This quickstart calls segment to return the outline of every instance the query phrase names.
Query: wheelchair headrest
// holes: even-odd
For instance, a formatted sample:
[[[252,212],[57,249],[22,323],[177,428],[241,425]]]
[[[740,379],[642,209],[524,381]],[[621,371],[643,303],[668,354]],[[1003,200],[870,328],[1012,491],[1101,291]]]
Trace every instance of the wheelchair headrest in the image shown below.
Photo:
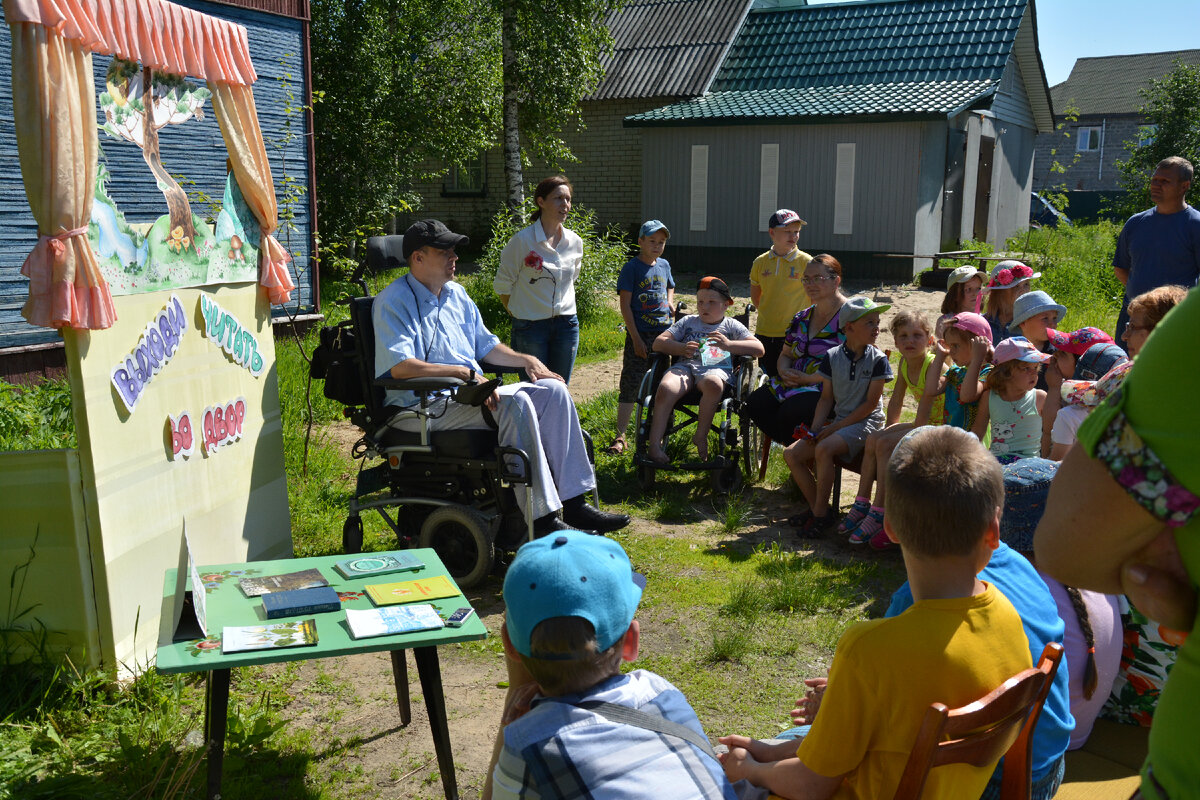
[[[405,264],[402,248],[404,236],[400,235],[370,236],[366,242],[366,261],[371,272],[378,274],[385,270],[399,267]]]

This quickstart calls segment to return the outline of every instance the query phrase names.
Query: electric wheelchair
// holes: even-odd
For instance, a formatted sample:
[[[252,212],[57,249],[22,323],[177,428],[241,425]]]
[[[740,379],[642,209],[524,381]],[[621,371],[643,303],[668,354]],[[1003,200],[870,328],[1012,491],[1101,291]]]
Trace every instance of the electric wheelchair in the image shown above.
[[[638,393],[635,416],[636,444],[633,459],[640,486],[647,491],[653,487],[658,471],[708,471],[713,490],[723,494],[735,491],[756,475],[758,455],[762,447],[762,434],[744,411],[743,406],[749,395],[766,379],[753,356],[734,355],[731,380],[726,386],[712,423],[712,430],[717,434],[715,447],[711,446],[708,461],[680,461],[665,465],[654,461],[648,455],[649,435],[655,411],[655,394],[665,373],[677,359],[655,351],[651,356],[651,366],[643,376]],[[698,389],[692,389],[676,403],[664,437],[664,443],[674,434],[698,423],[698,405],[701,395]],[[742,313],[733,318],[748,326],[753,305],[748,305]],[[685,307],[681,302],[674,313],[676,321],[684,316]]]
[[[497,564],[505,565],[518,546],[533,537],[529,456],[519,448],[500,446],[495,429],[428,430],[427,406],[435,397],[449,392],[457,401],[474,394],[469,403],[478,406],[500,380],[479,386],[451,378],[392,379],[374,377],[375,345],[372,318],[373,297],[360,273],[365,265],[373,271],[402,264],[400,235],[368,238],[367,257],[354,278],[365,295],[348,299],[350,319],[321,331],[321,343],[313,357],[312,376],[325,379],[325,394],[344,404],[343,414],[364,433],[352,448],[352,457],[361,462],[343,531],[343,549],[348,553],[361,552],[363,541],[362,512],[377,512],[396,535],[399,547],[432,547],[461,588],[482,582]],[[402,409],[384,404],[385,389],[412,390],[422,398],[417,408]],[[397,431],[389,423],[405,418],[418,420],[419,431]],[[496,376],[518,370],[484,363],[483,372]],[[589,459],[594,463],[592,440],[584,431]],[[522,512],[515,496],[524,491],[526,512]]]

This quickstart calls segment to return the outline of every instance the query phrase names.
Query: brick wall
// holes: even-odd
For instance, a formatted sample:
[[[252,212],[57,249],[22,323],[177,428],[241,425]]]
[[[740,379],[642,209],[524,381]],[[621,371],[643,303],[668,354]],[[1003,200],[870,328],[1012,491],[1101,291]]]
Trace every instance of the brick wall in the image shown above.
[[[1078,121],[1065,123],[1061,131],[1038,135],[1036,139],[1034,189],[1039,190],[1048,187],[1064,187],[1068,190],[1097,191],[1113,191],[1122,189],[1116,161],[1128,159],[1127,142],[1136,142],[1143,119],[1137,116],[1126,115],[1109,117],[1081,117]],[[1103,129],[1103,151],[1077,151],[1077,130],[1081,127],[1099,127]],[[1049,166],[1056,160],[1068,169],[1065,173],[1052,173]]]
[[[591,101],[582,104],[583,126],[566,132],[563,137],[577,159],[562,170],[573,181],[575,201],[594,210],[601,225],[615,225],[632,234],[641,221],[642,134],[640,129],[623,127],[622,122],[625,116],[650,110],[672,102],[675,98],[648,98],[650,99]],[[488,234],[491,218],[504,201],[505,185],[500,149],[487,154],[485,191],[482,197],[446,196],[442,179],[419,184],[415,188],[421,198],[421,209],[399,221],[401,232],[408,219],[439,217],[453,229],[470,235],[475,243],[482,244]],[[556,171],[536,161],[524,171],[527,187]]]

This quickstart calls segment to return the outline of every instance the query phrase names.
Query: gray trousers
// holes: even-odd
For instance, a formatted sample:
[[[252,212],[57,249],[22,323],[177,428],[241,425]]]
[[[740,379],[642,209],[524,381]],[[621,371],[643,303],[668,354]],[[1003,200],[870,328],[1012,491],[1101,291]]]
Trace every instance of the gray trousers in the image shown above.
[[[595,485],[595,475],[588,458],[576,409],[565,384],[555,379],[543,379],[533,383],[522,382],[498,387],[499,407],[495,414],[500,445],[520,448],[528,455],[532,472],[532,517],[536,519],[559,510],[562,506],[562,498],[571,498],[591,491]],[[447,397],[430,402],[428,430],[488,429],[480,408],[458,403]],[[406,416],[391,422],[392,427],[407,431],[420,431],[421,420],[414,416]],[[524,512],[525,492],[516,491],[518,502]]]

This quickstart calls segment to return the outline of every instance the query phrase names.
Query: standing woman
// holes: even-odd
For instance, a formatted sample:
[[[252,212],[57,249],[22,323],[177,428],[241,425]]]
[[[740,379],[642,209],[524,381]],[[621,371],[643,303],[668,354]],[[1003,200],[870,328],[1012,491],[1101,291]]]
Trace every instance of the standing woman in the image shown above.
[[[578,347],[579,333],[574,284],[580,272],[583,252],[581,237],[563,226],[572,206],[572,186],[565,176],[558,175],[544,179],[537,186],[534,196],[537,207],[531,217],[531,224],[513,236],[502,252],[494,283],[494,290],[513,318],[511,345],[514,350],[536,357],[569,383]],[[529,380],[522,370],[522,380]]]
[[[814,412],[821,393],[821,377],[816,369],[826,352],[845,341],[840,329],[839,312],[847,299],[841,290],[842,268],[837,259],[828,254],[820,254],[810,260],[804,270],[802,283],[813,304],[795,315],[786,332],[783,348],[777,362],[778,374],[752,393],[747,403],[748,414],[765,435],[785,446],[792,444],[794,431],[799,424],[811,425]]]

